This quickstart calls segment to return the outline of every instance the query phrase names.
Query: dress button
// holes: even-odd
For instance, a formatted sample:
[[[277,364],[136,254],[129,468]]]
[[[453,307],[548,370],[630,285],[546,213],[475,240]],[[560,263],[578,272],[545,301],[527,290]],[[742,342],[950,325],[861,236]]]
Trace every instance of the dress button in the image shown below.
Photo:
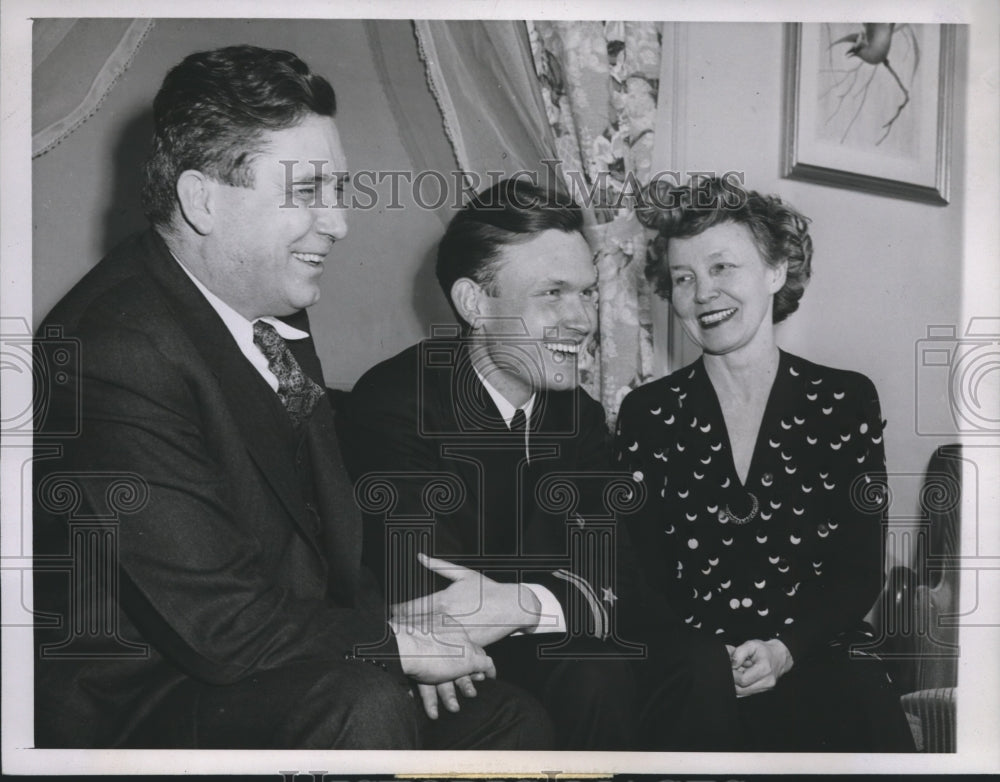
[[[773,481],[773,474],[769,472],[765,472],[762,477],[762,482],[768,484]]]

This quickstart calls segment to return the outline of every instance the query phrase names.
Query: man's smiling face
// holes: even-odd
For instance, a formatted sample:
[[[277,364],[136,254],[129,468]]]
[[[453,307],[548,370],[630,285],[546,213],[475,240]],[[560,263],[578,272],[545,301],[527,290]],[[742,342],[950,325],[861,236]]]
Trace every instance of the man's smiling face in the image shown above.
[[[294,127],[263,133],[263,152],[252,161],[253,187],[239,187],[213,182],[215,212],[210,247],[208,287],[249,320],[259,317],[287,315],[316,303],[320,296],[319,280],[333,243],[347,235],[345,212],[337,193],[346,171],[346,161],[334,120],[326,116],[308,115]]]
[[[581,233],[549,229],[523,242],[506,245],[496,261],[497,270],[493,281],[480,297],[480,316],[473,326],[477,327],[478,343],[473,349],[477,367],[486,379],[515,406],[520,406],[538,389],[565,390],[574,388],[578,382],[578,357],[595,331],[597,320],[597,275],[591,250]]]

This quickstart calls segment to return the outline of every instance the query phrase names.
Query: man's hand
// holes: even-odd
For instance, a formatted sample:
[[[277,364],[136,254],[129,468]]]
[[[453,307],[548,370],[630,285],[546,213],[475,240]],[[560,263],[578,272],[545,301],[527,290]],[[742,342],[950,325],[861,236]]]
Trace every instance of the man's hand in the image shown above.
[[[431,719],[437,719],[439,695],[448,711],[458,711],[459,707],[455,687],[467,697],[474,697],[476,693],[473,680],[481,681],[486,678],[496,678],[496,671],[492,660],[479,645],[471,641],[461,626],[453,620],[439,615],[419,617],[413,622],[390,622],[396,638],[401,667],[404,673],[417,681],[419,694],[426,712]]]
[[[730,656],[736,693],[739,698],[773,689],[780,677],[789,671],[793,665],[792,656],[784,643],[777,639],[765,641],[754,639],[745,642],[737,647],[727,646]]]
[[[452,621],[460,623],[472,641],[484,647],[519,630],[531,630],[538,624],[541,607],[538,599],[532,591],[523,585],[497,582],[473,570],[422,554],[418,554],[419,562],[429,569],[451,580],[452,584],[440,591],[393,606],[393,617],[409,621],[421,616],[444,614]]]
[[[453,682],[444,682],[436,685],[432,684],[418,684],[417,689],[427,715],[432,719],[437,719],[439,712],[439,700],[447,711],[458,712],[460,707],[456,689],[466,697],[476,697],[477,692],[473,682],[485,679],[485,673],[476,673],[469,676],[461,676]]]
[[[465,676],[480,673],[489,678],[495,678],[496,674],[493,662],[480,645],[470,640],[461,625],[446,616],[417,617],[413,622],[391,622],[390,625],[395,633],[402,669],[405,674],[424,684],[438,684]]]

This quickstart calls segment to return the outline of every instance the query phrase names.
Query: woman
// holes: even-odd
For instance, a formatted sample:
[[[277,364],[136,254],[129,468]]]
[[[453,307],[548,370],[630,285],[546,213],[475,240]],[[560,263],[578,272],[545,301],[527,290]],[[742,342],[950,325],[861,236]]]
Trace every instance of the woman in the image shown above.
[[[720,720],[732,722],[731,740],[718,749],[770,751],[912,751],[912,739],[896,693],[877,659],[849,657],[849,645],[874,640],[863,620],[882,588],[882,523],[885,493],[883,427],[876,390],[865,375],[821,366],[779,350],[773,326],[795,311],[810,275],[812,247],[805,218],[778,199],[743,190],[727,180],[702,179],[687,187],[650,193],[639,219],[657,232],[650,247],[646,272],[661,297],[668,298],[687,333],[704,350],[697,362],[631,393],[621,407],[616,452],[646,493],[644,508],[630,519],[630,529],[648,577],[706,647],[705,664],[731,667],[732,687],[712,694]]]

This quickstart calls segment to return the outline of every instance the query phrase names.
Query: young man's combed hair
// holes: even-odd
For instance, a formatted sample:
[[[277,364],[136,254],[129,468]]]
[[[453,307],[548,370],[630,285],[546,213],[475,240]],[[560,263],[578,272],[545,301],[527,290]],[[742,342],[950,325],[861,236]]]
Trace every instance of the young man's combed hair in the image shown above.
[[[474,280],[492,293],[496,293],[495,284],[498,257],[505,246],[525,242],[545,231],[554,229],[568,233],[583,231],[583,215],[581,209],[565,193],[541,187],[523,179],[513,178],[504,180],[470,200],[452,219],[439,246],[436,267],[437,278],[447,300],[451,303],[451,289],[457,279],[466,278]]]

